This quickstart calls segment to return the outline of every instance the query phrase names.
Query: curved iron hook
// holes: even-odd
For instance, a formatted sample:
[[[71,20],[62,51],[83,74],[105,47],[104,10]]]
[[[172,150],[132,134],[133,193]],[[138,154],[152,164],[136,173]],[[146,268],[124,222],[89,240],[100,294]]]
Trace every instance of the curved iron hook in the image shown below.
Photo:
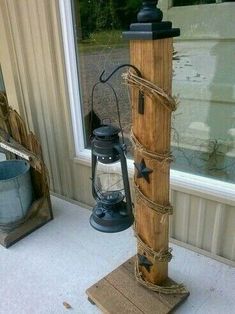
[[[101,83],[105,83],[106,82],[121,68],[125,67],[129,67],[133,68],[136,72],[138,76],[142,78],[142,75],[139,69],[133,65],[129,64],[123,64],[119,66],[115,69],[113,71],[109,76],[105,79],[102,78],[105,72],[105,70],[102,72],[99,79]]]
[[[120,110],[118,98],[116,93],[113,87],[110,83],[105,82],[113,92],[115,99],[116,103],[116,107],[118,116],[118,120],[121,131],[122,141],[124,145],[124,137],[123,130],[120,117]],[[93,127],[93,122],[94,104],[94,94],[96,87],[102,82],[97,82],[97,83],[93,85],[91,96],[91,114],[90,121],[91,129],[90,140],[91,140],[93,133],[92,135]]]
[[[137,75],[141,78],[142,78],[142,75],[139,69],[133,65],[131,64],[123,64],[114,69],[113,71],[108,77],[104,79],[103,77],[105,72],[105,70],[102,72],[99,78],[99,80],[101,83],[105,83],[121,68],[125,67],[129,67],[133,68],[136,72]],[[139,91],[138,109],[138,111],[140,114],[144,114],[144,93],[141,91]]]

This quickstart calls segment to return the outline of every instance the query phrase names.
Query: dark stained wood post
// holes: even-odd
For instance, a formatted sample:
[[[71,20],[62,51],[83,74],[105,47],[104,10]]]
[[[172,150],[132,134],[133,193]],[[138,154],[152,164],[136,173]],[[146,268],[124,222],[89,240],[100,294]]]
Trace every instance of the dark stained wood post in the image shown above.
[[[145,96],[144,112],[142,115],[138,110],[138,90],[132,89],[132,121],[133,125],[132,129],[134,137],[140,145],[135,145],[135,152],[134,157],[136,168],[135,172],[136,200],[135,207],[136,233],[146,246],[157,252],[166,252],[168,249],[169,235],[169,216],[152,209],[152,203],[165,207],[169,206],[169,180],[170,162],[162,160],[170,153],[171,111],[167,109],[155,98]],[[130,40],[130,56],[131,64],[139,69],[144,79],[148,80],[164,90],[167,94],[171,95],[172,83],[172,69],[173,41],[172,37],[180,35],[179,29],[173,29],[171,22],[162,22],[162,11],[156,7],[158,1],[143,1],[142,8],[138,14],[138,23],[131,24],[130,31],[122,33],[125,38]],[[138,270],[144,280],[153,284],[160,285],[168,276],[168,261],[159,261],[146,251],[143,247],[138,245]],[[142,175],[140,170],[144,168],[148,173],[148,177]],[[150,151],[150,155],[145,153]],[[155,155],[160,157],[155,158]]]

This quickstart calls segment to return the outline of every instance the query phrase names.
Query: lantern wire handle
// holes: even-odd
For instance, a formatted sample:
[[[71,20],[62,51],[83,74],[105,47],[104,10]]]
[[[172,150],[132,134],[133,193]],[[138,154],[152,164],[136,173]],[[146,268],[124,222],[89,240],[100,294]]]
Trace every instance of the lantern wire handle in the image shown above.
[[[142,75],[139,69],[133,65],[131,64],[122,64],[113,70],[113,71],[107,78],[103,78],[105,71],[105,70],[102,72],[99,79],[101,83],[107,83],[108,80],[120,69],[124,67],[129,67],[133,68],[136,72],[137,75],[141,78],[142,78]],[[144,93],[141,91],[139,91],[139,96],[138,111],[140,114],[144,114]]]
[[[117,95],[113,87],[110,83],[106,82],[103,82],[99,81],[94,85],[92,89],[91,100],[91,117],[90,121],[91,129],[91,135],[90,135],[92,138],[93,124],[93,116],[94,98],[94,92],[97,85],[105,83],[110,87],[113,92],[115,99],[117,111],[118,118],[118,122],[121,130],[122,143],[124,144],[124,138],[123,129],[121,124],[120,111],[119,103]]]

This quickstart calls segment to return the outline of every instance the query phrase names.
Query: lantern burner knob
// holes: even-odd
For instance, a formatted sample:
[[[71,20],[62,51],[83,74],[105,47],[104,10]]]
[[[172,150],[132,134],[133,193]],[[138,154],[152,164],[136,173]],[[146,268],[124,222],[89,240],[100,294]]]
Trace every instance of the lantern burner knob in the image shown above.
[[[100,218],[104,217],[105,215],[104,211],[100,208],[97,208],[95,212],[96,216]]]

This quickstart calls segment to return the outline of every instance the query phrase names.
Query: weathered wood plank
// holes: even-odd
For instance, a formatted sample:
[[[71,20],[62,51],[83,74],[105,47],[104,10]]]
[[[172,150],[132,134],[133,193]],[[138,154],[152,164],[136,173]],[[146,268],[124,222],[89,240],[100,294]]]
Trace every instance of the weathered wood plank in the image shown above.
[[[141,314],[145,313],[140,310],[133,304],[120,292],[119,292],[117,288],[113,286],[112,286],[105,278],[100,281],[88,289],[87,292],[89,298],[105,313],[114,314],[123,314],[127,313],[134,314]]]
[[[144,289],[148,292],[149,296],[151,293],[155,298],[159,298],[166,306],[172,310],[174,308],[182,301],[189,295],[189,292],[184,294],[170,295],[165,294],[165,295],[154,292],[145,288]],[[132,257],[132,258],[126,261],[122,266],[124,268],[135,278],[134,269],[135,257]],[[167,278],[162,284],[162,286],[168,286],[178,284],[170,278]]]
[[[133,274],[128,271],[127,269],[121,266],[105,278],[105,279],[114,286],[119,291],[129,300],[133,303],[144,313],[154,313],[157,309],[157,313],[162,314],[166,313],[170,310],[170,306],[161,301],[161,296],[151,293],[143,286],[137,285],[136,280]]]
[[[4,93],[0,93],[0,145],[7,153],[7,157],[15,159],[18,156],[29,161],[31,168],[31,176],[35,200],[31,205],[26,216],[21,221],[17,221],[9,225],[0,226],[0,242],[3,246],[8,247],[16,242],[36,229],[40,227],[53,218],[49,193],[49,184],[47,174],[47,170],[43,160],[41,146],[35,135],[31,131],[28,135],[26,124],[17,112],[12,109],[8,106],[6,95]]]
[[[88,289],[87,292],[89,299],[95,303],[104,313],[127,314],[132,313],[136,313],[131,311],[137,311],[137,313],[151,314],[164,314],[169,313],[174,309],[188,297],[189,293],[173,295],[160,294],[152,291],[139,284],[135,279],[134,270],[134,263],[135,257],[133,257],[120,266],[97,283]],[[165,282],[164,285],[176,284],[174,281],[168,278]]]
[[[22,224],[13,229],[14,230],[3,232],[2,230],[0,233],[0,244],[7,248],[12,245],[17,241],[21,239],[43,225],[48,222],[52,219],[51,206],[50,200],[48,196],[47,198],[36,200],[32,205],[30,212],[32,216]]]

